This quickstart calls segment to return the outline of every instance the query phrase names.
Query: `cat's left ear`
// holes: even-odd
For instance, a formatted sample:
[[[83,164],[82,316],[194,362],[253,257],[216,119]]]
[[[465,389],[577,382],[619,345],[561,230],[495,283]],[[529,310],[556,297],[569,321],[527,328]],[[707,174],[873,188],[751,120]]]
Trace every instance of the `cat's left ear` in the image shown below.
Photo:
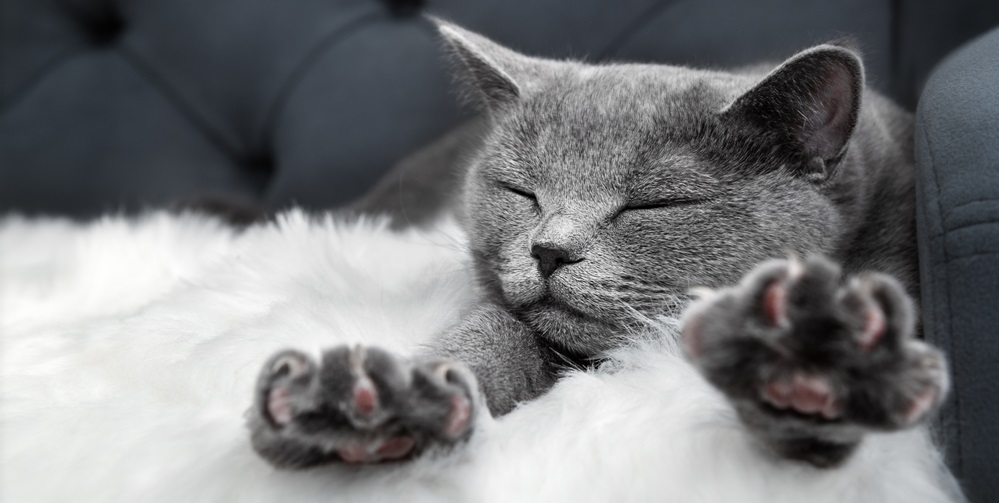
[[[489,112],[502,110],[525,97],[539,81],[543,81],[547,66],[555,63],[523,55],[505,47],[483,36],[436,18],[429,18],[436,25],[453,59],[459,68],[459,75],[473,98]]]
[[[847,144],[855,128],[860,110],[864,79],[863,65],[857,53],[844,45],[832,43],[814,47],[796,54],[776,68],[757,85],[734,101],[721,114],[729,120],[736,119],[777,134],[782,140],[795,142],[807,156],[803,168],[809,178],[818,181],[828,178],[845,153]]]

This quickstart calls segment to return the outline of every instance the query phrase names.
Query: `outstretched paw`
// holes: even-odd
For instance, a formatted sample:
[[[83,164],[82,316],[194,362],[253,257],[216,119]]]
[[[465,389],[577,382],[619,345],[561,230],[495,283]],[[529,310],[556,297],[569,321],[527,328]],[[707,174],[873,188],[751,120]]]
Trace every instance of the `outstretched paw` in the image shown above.
[[[755,269],[737,286],[707,293],[689,308],[684,318],[683,339],[689,357],[711,383],[731,399],[746,425],[782,456],[826,467],[840,463],[850,454],[865,432],[903,429],[919,423],[938,407],[948,388],[947,366],[940,351],[914,338],[915,320],[911,301],[899,283],[886,275],[868,274],[844,279],[838,267],[822,257],[810,257],[802,263],[794,259],[768,262]]]
[[[371,463],[407,459],[430,447],[452,445],[466,439],[471,433],[476,406],[477,386],[474,375],[462,364],[445,361],[412,361],[400,358],[378,348],[341,346],[324,353],[319,364],[299,351],[283,351],[272,357],[265,365],[258,379],[254,405],[249,414],[252,443],[259,454],[277,467],[300,468],[328,462]]]

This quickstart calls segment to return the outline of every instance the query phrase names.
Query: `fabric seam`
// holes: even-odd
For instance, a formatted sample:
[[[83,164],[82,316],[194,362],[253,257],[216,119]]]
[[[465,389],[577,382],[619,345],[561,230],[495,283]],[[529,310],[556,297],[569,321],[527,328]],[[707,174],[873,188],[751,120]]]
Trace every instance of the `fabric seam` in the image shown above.
[[[961,418],[961,399],[958,386],[953,386],[954,404],[954,425],[956,458],[955,462],[956,466],[955,472],[963,475],[963,452]],[[939,179],[936,160],[932,143],[927,132],[928,123],[925,127],[921,128],[921,133],[926,144],[930,162],[929,168],[932,172],[933,189],[936,202],[938,218],[943,218],[943,212]],[[947,339],[949,352],[952,358],[955,353],[955,346],[953,330],[953,317],[950,312],[950,283],[945,270],[942,281],[934,277],[934,284],[942,284],[944,296],[947,300]],[[942,240],[941,249],[944,259],[941,263],[946,267],[950,260],[946,245],[946,237],[948,232],[940,221],[940,234],[931,237]],[[956,383],[960,381],[957,366],[951,366],[952,380]]]
[[[315,66],[316,61],[332,46],[357,31],[364,25],[384,14],[379,10],[366,10],[364,10],[354,18],[339,26],[323,37],[311,48],[305,54],[289,75],[268,108],[261,125],[256,144],[258,148],[265,149],[269,139],[278,128],[281,113],[290,99],[298,85],[310,72]]]
[[[633,40],[636,33],[640,31],[660,17],[664,12],[677,3],[676,0],[662,0],[647,9],[637,16],[616,36],[601,50],[596,61],[603,61],[607,58],[613,56],[623,47]]]

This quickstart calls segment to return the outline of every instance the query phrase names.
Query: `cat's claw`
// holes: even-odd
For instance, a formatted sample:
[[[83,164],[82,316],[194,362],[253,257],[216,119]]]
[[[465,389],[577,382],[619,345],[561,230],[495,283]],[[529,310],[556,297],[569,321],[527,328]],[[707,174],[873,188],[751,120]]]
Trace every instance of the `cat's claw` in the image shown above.
[[[843,280],[839,267],[820,257],[811,257],[802,262],[793,259],[765,263],[748,275],[740,285],[704,295],[686,312],[682,334],[689,358],[713,385],[731,399],[742,420],[755,433],[782,456],[826,467],[840,463],[848,456],[865,432],[901,430],[921,422],[937,408],[949,389],[945,359],[938,350],[914,338],[915,321],[912,305],[902,287],[892,278],[878,274],[868,274]]]
[[[255,404],[249,413],[249,424],[253,446],[260,455],[277,467],[300,468],[328,462],[375,463],[409,458],[428,448],[454,445],[470,436],[477,407],[477,384],[471,372],[461,364],[447,361],[414,361],[403,359],[377,348],[342,346],[325,352],[319,364],[299,351],[283,351],[273,356],[265,365],[258,380]]]

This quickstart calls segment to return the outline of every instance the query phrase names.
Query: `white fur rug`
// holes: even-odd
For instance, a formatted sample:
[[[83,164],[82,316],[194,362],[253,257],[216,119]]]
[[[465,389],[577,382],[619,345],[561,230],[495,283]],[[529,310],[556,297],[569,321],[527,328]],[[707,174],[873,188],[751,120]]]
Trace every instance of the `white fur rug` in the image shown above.
[[[767,458],[753,446],[725,402],[679,357],[665,320],[661,334],[646,343],[614,354],[614,364],[596,373],[571,375],[546,396],[497,421],[484,418],[472,443],[447,455],[408,464],[361,467],[330,466],[300,473],[275,471],[252,453],[242,421],[259,367],[273,351],[287,347],[316,350],[345,342],[365,342],[405,351],[453,322],[459,307],[474,296],[460,232],[453,226],[393,235],[378,223],[341,224],[291,211],[278,224],[238,234],[210,219],[153,214],[137,219],[110,218],[84,226],[61,221],[8,218],[0,222],[0,329],[2,336],[2,379],[0,383],[0,500],[7,502],[52,501],[387,501],[573,501],[777,502],[946,501],[945,481],[925,430],[870,437],[846,468],[824,471]]]

